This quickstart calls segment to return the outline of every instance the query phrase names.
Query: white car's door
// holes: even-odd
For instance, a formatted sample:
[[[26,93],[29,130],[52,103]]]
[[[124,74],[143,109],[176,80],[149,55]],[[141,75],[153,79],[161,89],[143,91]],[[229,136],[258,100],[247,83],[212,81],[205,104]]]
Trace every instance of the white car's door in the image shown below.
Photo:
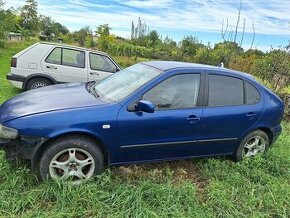
[[[89,76],[89,81],[100,81],[106,78],[116,72],[118,68],[108,56],[96,53],[90,52],[89,55],[88,72],[89,70],[88,78]]]
[[[86,82],[88,79],[88,73],[86,65],[86,52],[78,49],[65,48],[59,47],[55,47],[49,54],[48,56],[42,59],[41,63],[44,73],[51,75],[55,79],[60,83],[65,82]]]

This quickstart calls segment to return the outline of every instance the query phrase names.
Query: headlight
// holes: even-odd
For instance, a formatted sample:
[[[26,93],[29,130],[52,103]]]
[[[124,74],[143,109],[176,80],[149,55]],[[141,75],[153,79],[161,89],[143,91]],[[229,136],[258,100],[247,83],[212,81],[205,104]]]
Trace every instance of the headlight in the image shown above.
[[[0,124],[0,138],[9,139],[16,139],[18,135],[18,130],[4,126]]]

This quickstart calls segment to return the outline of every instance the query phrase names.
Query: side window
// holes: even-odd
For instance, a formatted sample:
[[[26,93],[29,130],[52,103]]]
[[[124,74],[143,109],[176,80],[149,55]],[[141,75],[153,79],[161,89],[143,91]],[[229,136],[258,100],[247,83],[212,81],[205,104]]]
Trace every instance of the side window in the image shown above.
[[[49,55],[46,60],[47,63],[58,64],[60,65],[61,63],[61,48],[55,48]]]
[[[209,75],[209,96],[208,105],[211,106],[225,106],[242,105],[244,102],[243,80],[236,78],[228,76],[214,75]]]
[[[85,52],[81,51],[74,50],[68,49],[63,49],[62,60],[62,65],[70,66],[74,67],[83,68],[85,67]]]
[[[113,63],[107,56],[95,54],[94,53],[90,53],[90,68],[93,70],[105,71],[112,72],[116,72],[116,67]]]
[[[260,96],[259,92],[254,86],[247,82],[245,82],[245,86],[246,98],[246,104],[255,104],[259,102],[260,100]]]
[[[160,83],[146,93],[143,97],[144,100],[147,100],[153,103],[157,109],[180,109],[191,108],[196,107],[199,90],[200,82],[200,74],[181,74],[183,75],[178,75],[171,77]]]

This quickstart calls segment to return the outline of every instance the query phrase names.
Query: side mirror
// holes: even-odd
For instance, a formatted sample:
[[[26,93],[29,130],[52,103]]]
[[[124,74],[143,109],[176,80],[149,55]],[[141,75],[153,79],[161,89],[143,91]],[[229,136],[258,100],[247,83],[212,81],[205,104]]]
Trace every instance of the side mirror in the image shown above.
[[[149,113],[153,113],[155,108],[154,104],[150,102],[145,100],[142,100],[138,102],[136,106],[135,104],[135,109],[136,111],[140,111]]]

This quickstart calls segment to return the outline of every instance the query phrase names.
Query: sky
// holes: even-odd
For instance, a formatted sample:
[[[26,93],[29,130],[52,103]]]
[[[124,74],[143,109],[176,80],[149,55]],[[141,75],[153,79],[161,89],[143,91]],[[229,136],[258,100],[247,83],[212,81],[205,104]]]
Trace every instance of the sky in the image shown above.
[[[226,39],[230,37],[230,32],[234,32],[237,20],[240,1],[238,0],[126,0],[38,0],[38,9],[40,14],[51,16],[54,20],[63,24],[71,31],[77,30],[84,26],[90,26],[93,31],[99,24],[108,24],[112,29],[111,33],[130,39],[131,25],[133,20],[136,24],[139,16],[149,26],[151,30],[156,29],[163,38],[167,36],[178,42],[186,35],[190,35],[197,36],[205,45],[209,42],[213,45],[218,42],[223,41],[221,34],[223,19],[225,24],[228,19],[228,27]],[[254,47],[266,51],[270,49],[288,45],[290,42],[290,0],[243,0],[242,5],[240,23],[238,31],[237,43],[241,41],[244,21],[245,19],[245,32],[242,47],[245,49],[249,49],[253,38],[253,23],[255,28],[255,36]],[[24,5],[25,0],[6,0],[6,8],[11,7],[20,7]]]

